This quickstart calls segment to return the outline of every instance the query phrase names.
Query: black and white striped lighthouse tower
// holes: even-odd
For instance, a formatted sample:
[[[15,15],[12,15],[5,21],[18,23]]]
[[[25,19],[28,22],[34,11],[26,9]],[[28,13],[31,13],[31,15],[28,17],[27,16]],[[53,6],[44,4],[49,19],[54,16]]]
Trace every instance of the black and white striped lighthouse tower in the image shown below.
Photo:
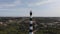
[[[29,30],[29,34],[33,34],[33,26],[32,15],[32,11],[30,11],[30,25]]]

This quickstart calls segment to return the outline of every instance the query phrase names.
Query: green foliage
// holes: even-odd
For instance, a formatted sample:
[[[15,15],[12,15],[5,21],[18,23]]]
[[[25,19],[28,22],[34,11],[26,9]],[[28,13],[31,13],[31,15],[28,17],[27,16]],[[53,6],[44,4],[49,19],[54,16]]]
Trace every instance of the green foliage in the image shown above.
[[[28,24],[24,21],[23,21],[19,23],[16,23],[21,20],[19,19],[23,19],[22,18],[18,18],[18,20],[17,21],[14,19],[12,19],[16,21],[12,22],[8,22],[8,19],[9,18],[3,19],[5,18],[0,18],[0,21],[6,22],[7,20],[8,24],[7,22],[7,26],[1,25],[0,26],[0,34],[28,34],[29,33],[28,28],[29,30],[29,24]],[[43,27],[45,26],[39,23],[47,23],[51,22],[52,23],[58,20],[54,19],[46,18],[37,18],[39,19],[35,18],[34,18],[36,21],[38,26],[37,28],[38,30],[34,33],[37,34],[48,34],[46,33],[50,34],[48,33],[52,34],[50,33],[56,34],[60,34],[60,27],[59,29],[57,28],[49,27],[45,28]],[[42,26],[43,28],[41,28]]]
[[[0,25],[0,34],[27,34],[27,31],[23,30],[25,29],[20,29],[22,26],[20,24],[14,23],[9,23],[8,26]]]

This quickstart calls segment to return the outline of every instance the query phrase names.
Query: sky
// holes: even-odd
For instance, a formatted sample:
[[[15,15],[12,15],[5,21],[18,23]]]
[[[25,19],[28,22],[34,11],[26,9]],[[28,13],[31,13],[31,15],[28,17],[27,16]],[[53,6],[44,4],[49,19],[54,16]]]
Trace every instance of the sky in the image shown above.
[[[60,0],[0,0],[0,16],[7,16],[18,17],[25,16],[29,16],[30,9],[31,11],[32,9],[33,16],[36,17],[60,17]]]

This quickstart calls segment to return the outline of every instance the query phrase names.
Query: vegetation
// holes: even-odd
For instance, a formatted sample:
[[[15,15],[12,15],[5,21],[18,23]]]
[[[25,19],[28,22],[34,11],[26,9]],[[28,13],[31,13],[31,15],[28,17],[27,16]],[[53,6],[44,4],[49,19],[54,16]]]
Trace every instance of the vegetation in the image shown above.
[[[26,20],[29,20],[29,19],[27,19],[21,22],[22,18],[0,18],[0,22],[2,22],[3,24],[0,24],[0,34],[28,34],[29,33],[29,21]],[[33,18],[33,21],[35,20],[37,25],[38,25],[37,27],[34,27],[35,30],[37,30],[35,33],[35,34],[60,34],[60,27],[58,27],[57,25],[55,25],[56,26],[56,28],[50,27],[49,26],[48,27],[44,27],[45,25],[43,25],[39,23],[43,23],[44,22],[44,23],[49,23],[50,21],[52,24],[53,22],[59,22],[57,19],[54,19],[54,18],[53,19],[50,19],[50,18]],[[8,21],[11,19],[13,20],[13,22]],[[6,25],[4,25],[5,23]],[[41,28],[42,26],[43,28]],[[17,19],[17,20],[16,20]],[[20,22],[19,21],[20,21]],[[27,22],[26,21],[27,21]],[[19,23],[18,22],[19,22]]]

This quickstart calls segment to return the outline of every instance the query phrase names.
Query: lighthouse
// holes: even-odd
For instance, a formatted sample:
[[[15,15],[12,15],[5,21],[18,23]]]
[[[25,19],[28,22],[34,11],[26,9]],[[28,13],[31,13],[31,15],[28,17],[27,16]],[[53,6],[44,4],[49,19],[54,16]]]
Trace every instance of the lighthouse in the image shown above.
[[[32,15],[32,11],[30,11],[30,17],[29,28],[29,34],[33,34],[33,26]]]

